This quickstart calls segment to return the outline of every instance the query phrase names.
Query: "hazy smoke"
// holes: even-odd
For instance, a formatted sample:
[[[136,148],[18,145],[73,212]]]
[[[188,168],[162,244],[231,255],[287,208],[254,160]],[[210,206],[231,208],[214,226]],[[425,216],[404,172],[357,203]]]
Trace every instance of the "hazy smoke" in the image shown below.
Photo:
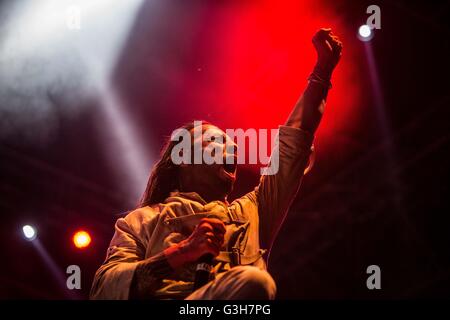
[[[105,85],[117,54],[121,49],[120,44],[126,36],[127,26],[133,19],[129,7],[136,7],[136,1],[74,0],[18,0],[3,4],[0,9],[0,140],[22,137],[27,141],[46,144],[57,131],[60,117],[70,117],[79,112],[84,100],[90,98],[96,87]],[[75,13],[80,15],[74,19],[68,15]]]
[[[143,143],[134,129],[133,121],[128,115],[129,110],[122,102],[118,93],[111,85],[111,76],[142,0],[16,0],[0,7],[0,141],[19,141],[44,147],[58,135],[61,120],[77,116],[86,107],[92,107],[94,114],[98,115],[102,122],[95,127],[100,138],[104,138],[105,142],[101,147],[111,162],[111,168],[124,194],[128,194],[134,203],[145,186],[145,182],[151,161],[147,154],[148,142]]]
[[[22,54],[16,49],[20,44],[21,39],[16,37],[17,41],[10,41],[9,46],[0,50],[0,135],[1,139],[9,139],[13,136],[33,142],[46,144],[57,131],[60,116],[70,116],[77,112],[81,100],[89,95],[89,82],[84,71],[83,63],[75,53],[64,54],[64,50],[52,50],[48,48],[34,52],[32,55]]]

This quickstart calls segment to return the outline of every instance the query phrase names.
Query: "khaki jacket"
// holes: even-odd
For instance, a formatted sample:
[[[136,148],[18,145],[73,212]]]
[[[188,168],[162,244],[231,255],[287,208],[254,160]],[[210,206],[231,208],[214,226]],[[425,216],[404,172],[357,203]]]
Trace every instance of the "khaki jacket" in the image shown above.
[[[258,186],[253,190],[230,204],[221,201],[205,202],[197,193],[172,192],[164,203],[140,208],[117,220],[114,235],[109,246],[106,259],[95,275],[91,293],[91,299],[128,299],[130,286],[137,262],[158,255],[166,248],[188,237],[199,220],[204,217],[213,217],[222,220],[226,226],[225,241],[221,253],[214,260],[214,273],[223,272],[236,265],[253,265],[265,269],[268,254],[276,235],[299,188],[311,151],[313,136],[300,129],[280,125],[279,132],[278,147],[273,150],[279,152],[279,163],[278,172],[274,175],[263,175]],[[191,293],[195,271],[195,264],[190,264],[179,270],[173,270],[161,280],[157,290],[151,294],[156,298],[182,298]]]

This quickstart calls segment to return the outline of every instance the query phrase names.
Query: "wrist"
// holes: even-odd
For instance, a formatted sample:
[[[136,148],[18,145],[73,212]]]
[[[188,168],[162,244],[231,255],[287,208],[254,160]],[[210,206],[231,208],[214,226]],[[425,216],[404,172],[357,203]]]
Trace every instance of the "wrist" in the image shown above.
[[[332,86],[331,81],[332,68],[326,65],[321,64],[318,60],[311,74],[309,75],[308,80],[310,83],[312,82],[320,84],[320,85],[326,89],[326,90],[331,89]]]
[[[328,63],[323,62],[318,60],[312,72],[321,78],[327,81],[330,81],[331,79],[332,73],[334,68]]]
[[[166,257],[168,262],[173,269],[176,269],[183,266],[186,263],[190,261],[189,256],[186,249],[186,245],[183,240],[181,242],[171,246],[164,250],[164,254]]]

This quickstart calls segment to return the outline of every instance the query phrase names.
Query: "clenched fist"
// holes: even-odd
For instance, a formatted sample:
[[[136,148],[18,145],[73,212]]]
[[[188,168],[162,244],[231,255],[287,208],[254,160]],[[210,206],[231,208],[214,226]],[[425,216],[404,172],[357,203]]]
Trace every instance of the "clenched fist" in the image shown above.
[[[342,43],[338,37],[334,35],[331,29],[322,28],[313,36],[312,41],[317,53],[317,66],[323,73],[324,77],[330,78],[332,72],[336,66],[340,59],[342,51]]]
[[[225,226],[223,222],[214,218],[203,218],[188,238],[165,250],[165,253],[172,267],[177,268],[187,263],[196,261],[205,254],[212,254],[214,257],[218,255],[223,244],[224,244]]]

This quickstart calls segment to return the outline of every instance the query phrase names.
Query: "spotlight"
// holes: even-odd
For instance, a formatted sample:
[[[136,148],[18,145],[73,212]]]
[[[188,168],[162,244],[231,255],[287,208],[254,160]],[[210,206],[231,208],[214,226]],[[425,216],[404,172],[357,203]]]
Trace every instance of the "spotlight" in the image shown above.
[[[373,34],[372,30],[368,25],[364,24],[365,25],[361,25],[358,30],[358,38],[362,41],[368,41],[372,39],[374,34]]]
[[[88,232],[84,231],[77,231],[73,236],[73,242],[75,246],[79,249],[81,249],[85,248],[89,246],[91,242],[91,238]]]
[[[29,225],[26,225],[22,227],[22,229],[24,236],[27,240],[31,241],[35,239],[37,235],[36,229],[33,227]]]

